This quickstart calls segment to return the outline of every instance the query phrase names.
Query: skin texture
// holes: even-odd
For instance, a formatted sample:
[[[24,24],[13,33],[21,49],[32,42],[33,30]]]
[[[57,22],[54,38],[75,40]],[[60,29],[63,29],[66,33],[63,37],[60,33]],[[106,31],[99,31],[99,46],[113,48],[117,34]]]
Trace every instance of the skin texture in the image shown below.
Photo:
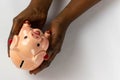
[[[39,72],[45,68],[47,68],[53,60],[57,54],[58,53],[60,52],[62,45],[65,35],[66,31],[68,27],[72,22],[74,20],[83,13],[98,2],[101,0],[71,0],[67,6],[58,14],[58,16],[54,17],[56,18],[52,20],[49,26],[49,31],[50,29],[51,34],[49,42],[50,42],[49,47],[47,51],[48,55],[50,56],[48,60],[43,62],[39,67],[35,69],[30,71],[31,74],[35,74]],[[36,13],[40,14],[40,16],[42,15],[47,16],[48,8],[49,10],[48,6],[50,6],[50,5],[52,1],[53,0],[46,0],[48,1],[44,0],[31,0],[31,2],[27,9],[21,13],[23,14],[17,16],[14,20],[13,22],[13,26],[11,31],[10,36],[8,39],[8,43],[10,38],[11,39],[13,35],[18,34],[18,33],[20,29],[21,25],[25,19],[27,19],[24,15],[32,16],[30,15],[33,15],[28,13],[32,12],[32,7],[34,6],[35,9],[36,5],[35,7],[36,4],[37,6],[42,7],[42,9],[39,13],[39,11],[35,10],[36,12]],[[37,24],[41,24],[39,25],[38,25],[41,30],[41,26],[43,26],[45,22],[46,18],[45,16],[44,18],[40,19],[40,20],[37,18],[33,18],[33,20],[29,20],[35,25],[37,23]],[[9,43],[8,45],[8,54],[9,52]],[[27,18],[29,19],[27,20],[32,19],[32,18]],[[39,20],[38,23],[36,21],[37,20]],[[42,1],[44,1],[44,4],[43,4]],[[40,12],[42,11],[43,9],[44,12]],[[19,22],[16,22],[17,19]],[[47,10],[46,7],[44,6],[47,6]],[[41,4],[40,6],[41,2],[42,4],[42,6]],[[22,19],[19,18],[23,17],[22,18]],[[46,12],[47,13],[43,13],[45,12]],[[33,14],[35,14],[34,12]],[[17,23],[21,23],[19,24]],[[37,3],[38,2],[40,3]],[[44,8],[45,7],[45,10]]]
[[[31,1],[27,8],[25,9],[13,19],[13,23],[11,31],[9,36],[8,41],[9,43],[9,40],[13,38],[14,35],[18,35],[19,32],[21,28],[23,23],[27,20],[29,20],[31,24],[31,27],[34,28],[38,28],[42,30],[42,29],[44,26],[47,16],[48,10],[51,4],[52,0],[46,0],[48,1],[44,0],[31,0]],[[10,45],[8,42],[8,55],[10,58],[9,51]]]
[[[18,35],[14,35],[13,40],[10,46],[10,57],[12,61],[16,66],[16,67],[26,70],[33,70],[37,68],[37,67],[41,65],[44,60],[44,58],[47,54],[46,52],[48,48],[49,44],[49,43],[48,39],[50,35],[47,30],[43,35],[43,33],[40,29],[36,29],[35,27],[35,29],[31,28],[31,25],[27,23],[29,22],[27,21],[26,20],[22,27],[19,34]]]

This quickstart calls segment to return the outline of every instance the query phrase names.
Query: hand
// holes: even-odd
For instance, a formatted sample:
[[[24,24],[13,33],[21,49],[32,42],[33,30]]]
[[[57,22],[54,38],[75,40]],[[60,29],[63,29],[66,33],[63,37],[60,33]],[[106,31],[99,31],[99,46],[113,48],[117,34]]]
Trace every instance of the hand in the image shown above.
[[[47,59],[49,60],[45,60],[37,69],[30,71],[30,74],[36,74],[44,69],[48,67],[53,60],[57,54],[58,53],[60,52],[64,38],[65,34],[67,28],[65,28],[69,25],[63,24],[59,24],[61,23],[55,21],[50,24],[50,29],[49,29],[51,32],[50,40],[50,44],[47,52],[49,58]]]
[[[45,23],[47,16],[48,9],[45,9],[40,7],[40,8],[36,6],[32,5],[29,5],[28,7],[13,19],[13,24],[8,40],[8,55],[10,58],[9,51],[9,47],[12,40],[13,36],[18,34],[21,28],[23,23],[24,23],[25,20],[29,20],[32,26],[30,27],[42,29]]]

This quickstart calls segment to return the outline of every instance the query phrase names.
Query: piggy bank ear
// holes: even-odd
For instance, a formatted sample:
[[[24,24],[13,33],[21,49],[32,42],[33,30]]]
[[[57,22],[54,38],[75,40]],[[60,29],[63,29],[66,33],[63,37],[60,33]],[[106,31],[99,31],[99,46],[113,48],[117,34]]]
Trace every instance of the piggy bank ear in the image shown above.
[[[51,32],[52,31],[48,30],[46,32],[45,30],[44,36],[49,39],[50,38]]]
[[[17,39],[19,39],[17,35],[14,35],[12,42],[10,46],[10,49],[14,49],[17,45],[19,40]]]

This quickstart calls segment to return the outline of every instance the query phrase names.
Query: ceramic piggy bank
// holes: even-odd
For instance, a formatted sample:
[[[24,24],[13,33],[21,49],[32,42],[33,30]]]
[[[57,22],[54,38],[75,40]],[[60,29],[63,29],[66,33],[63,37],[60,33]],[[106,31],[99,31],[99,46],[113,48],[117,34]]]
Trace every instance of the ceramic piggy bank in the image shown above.
[[[12,61],[16,66],[16,67],[26,70],[33,70],[37,68],[37,67],[41,65],[41,64],[44,60],[45,55],[47,54],[46,51],[48,49],[49,43],[48,39],[50,35],[49,31],[47,31],[43,34],[41,30],[37,29],[35,29],[31,28],[31,25],[27,23],[29,22],[27,20],[23,25],[18,35],[14,35],[12,42],[10,46],[10,57]]]

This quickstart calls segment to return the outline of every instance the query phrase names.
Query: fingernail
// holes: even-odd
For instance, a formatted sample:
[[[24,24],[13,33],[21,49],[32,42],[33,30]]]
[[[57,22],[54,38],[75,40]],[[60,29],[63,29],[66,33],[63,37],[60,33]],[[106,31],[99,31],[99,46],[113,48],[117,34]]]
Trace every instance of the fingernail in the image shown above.
[[[49,58],[48,54],[47,53],[44,57],[44,60],[48,60]]]
[[[9,39],[8,42],[9,46],[12,42],[12,39]]]

